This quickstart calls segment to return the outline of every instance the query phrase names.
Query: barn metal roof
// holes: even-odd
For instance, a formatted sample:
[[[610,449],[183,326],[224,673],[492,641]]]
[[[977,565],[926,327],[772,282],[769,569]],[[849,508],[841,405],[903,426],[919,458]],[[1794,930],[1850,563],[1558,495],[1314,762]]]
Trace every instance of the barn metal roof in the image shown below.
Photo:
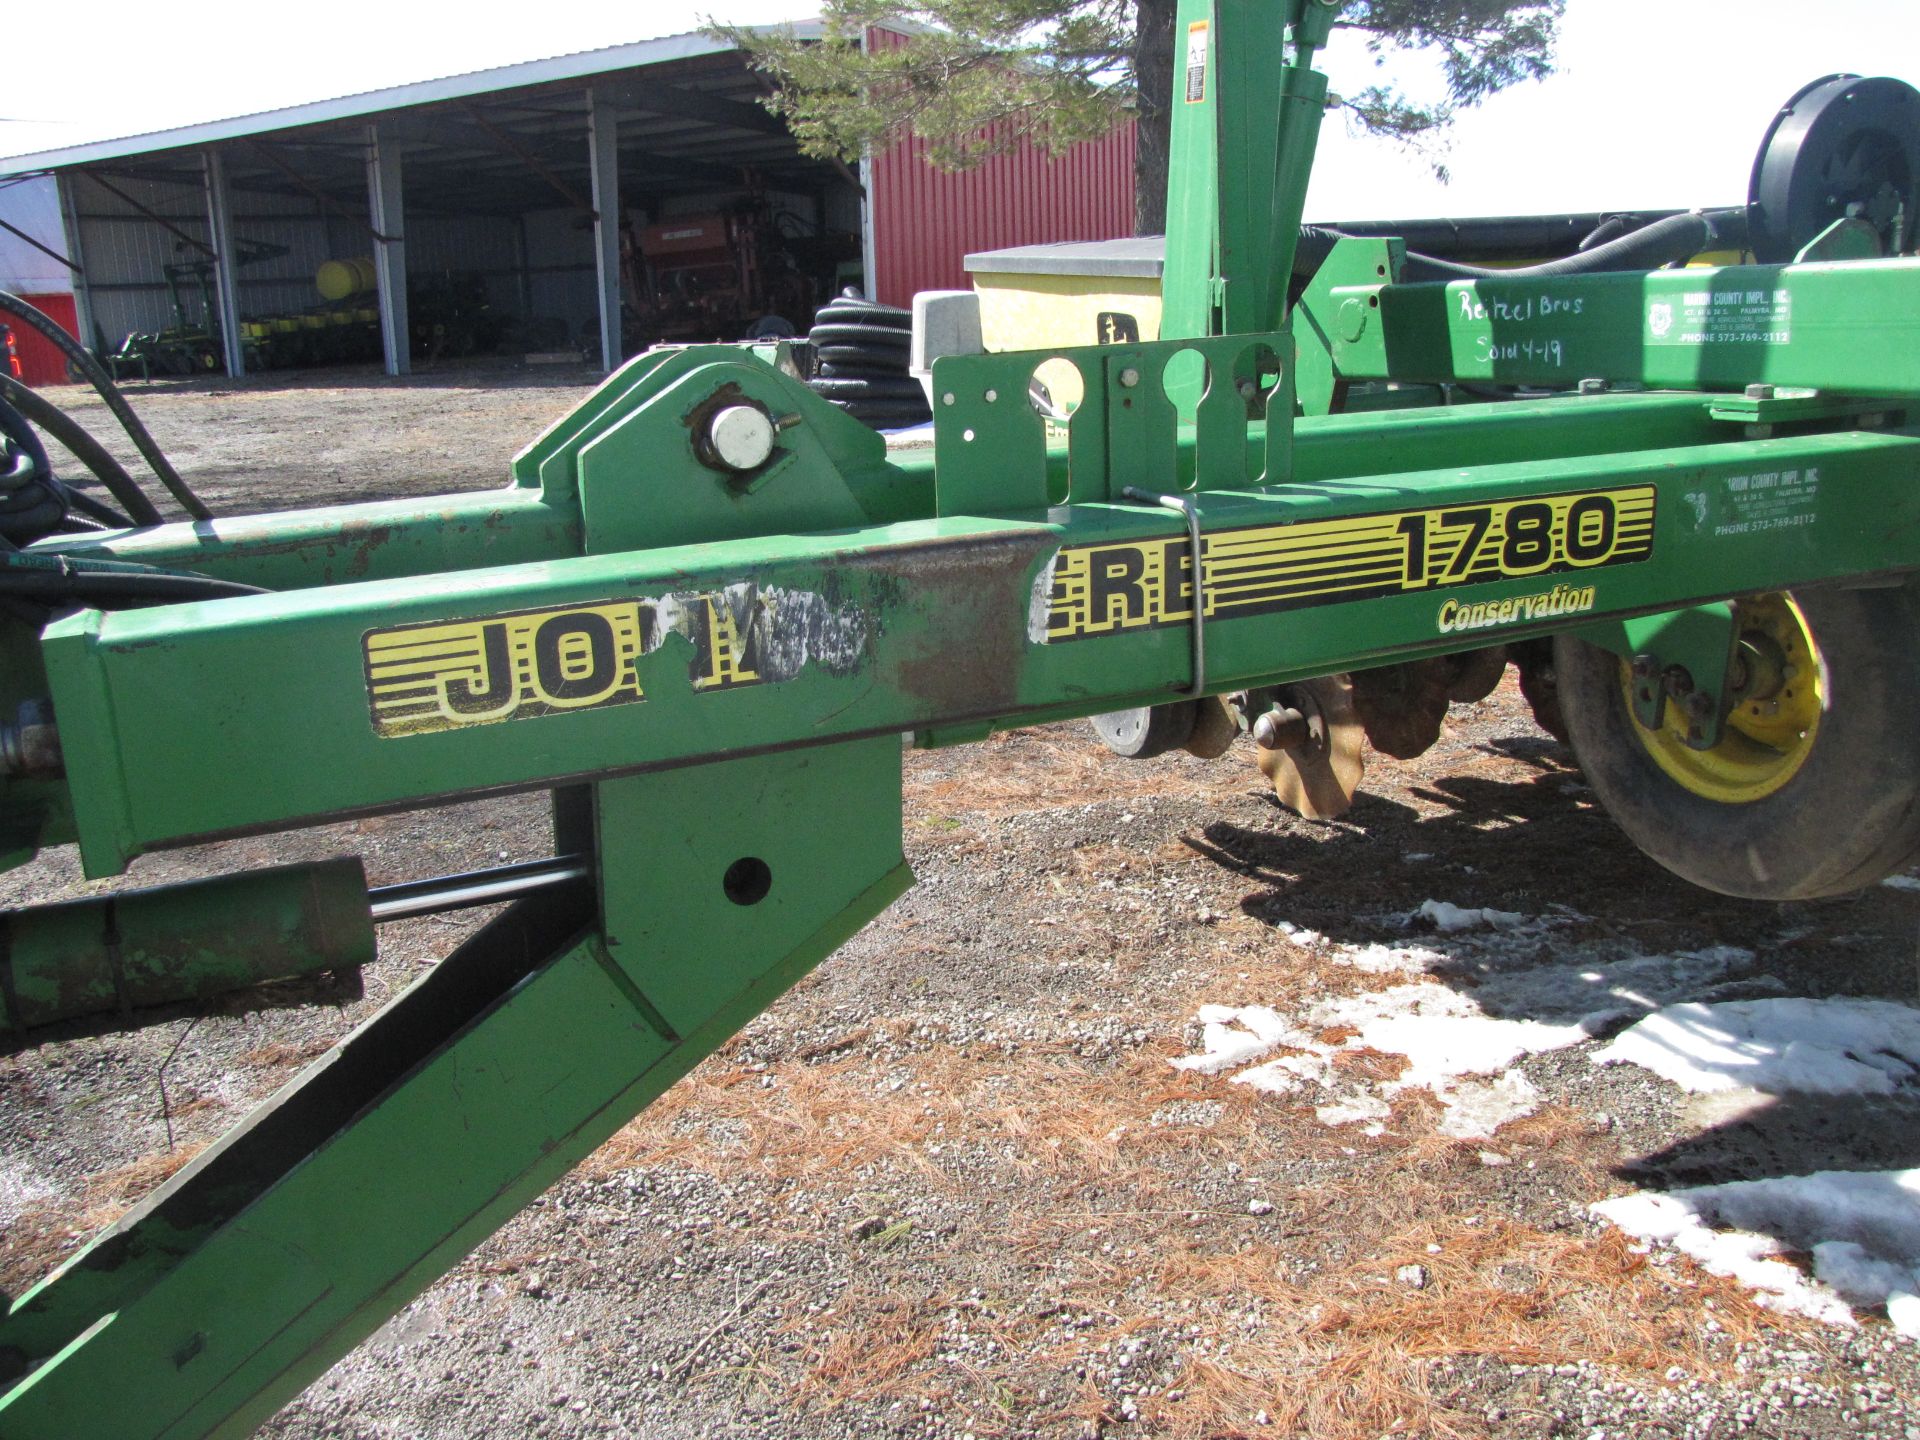
[[[725,53],[733,48],[723,41],[699,32],[690,32],[427,80],[221,120],[0,159],[0,177],[136,157],[352,120],[439,103],[532,89],[674,61]],[[825,29],[819,20],[804,20],[760,29],[790,29],[802,39],[820,39]]]

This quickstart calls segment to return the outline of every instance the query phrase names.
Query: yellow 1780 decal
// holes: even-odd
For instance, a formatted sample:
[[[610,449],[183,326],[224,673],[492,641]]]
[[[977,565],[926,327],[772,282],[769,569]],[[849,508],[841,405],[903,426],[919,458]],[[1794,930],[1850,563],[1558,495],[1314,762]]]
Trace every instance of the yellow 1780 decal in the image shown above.
[[[696,691],[762,683],[759,653],[765,631],[755,620],[772,607],[770,595],[718,593],[653,599],[615,599],[448,622],[441,621],[368,631],[363,638],[365,672],[375,733],[388,738],[637,702],[645,698],[638,672],[638,658],[659,648],[669,633],[685,635],[692,643],[691,683]]]
[[[1206,618],[1232,619],[1307,606],[1502,580],[1578,572],[1644,560],[1652,553],[1656,491],[1652,486],[1637,486],[1216,531],[1203,537]],[[1189,541],[1184,537],[1062,547],[1053,570],[1045,633],[1051,642],[1191,621],[1193,599]]]

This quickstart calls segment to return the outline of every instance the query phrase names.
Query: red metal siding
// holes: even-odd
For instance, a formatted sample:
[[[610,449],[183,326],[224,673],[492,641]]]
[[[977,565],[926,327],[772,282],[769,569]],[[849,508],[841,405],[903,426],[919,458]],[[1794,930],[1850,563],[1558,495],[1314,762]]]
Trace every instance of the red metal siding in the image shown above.
[[[67,362],[65,356],[49,341],[24,325],[15,324],[11,327],[14,356],[18,366],[17,377],[30,386],[67,384]],[[70,334],[79,337],[76,306],[72,294],[30,294],[21,297],[41,310]],[[0,366],[7,363],[0,357]]]
[[[881,302],[905,306],[917,290],[969,288],[962,258],[969,253],[1018,245],[1106,239],[1133,234],[1135,133],[1130,121],[1102,140],[1081,144],[1055,158],[1029,144],[965,172],[943,173],[924,160],[924,145],[911,139],[873,158],[868,201],[873,224],[876,273],[871,288]],[[900,42],[890,31],[870,31],[870,44],[879,47]]]

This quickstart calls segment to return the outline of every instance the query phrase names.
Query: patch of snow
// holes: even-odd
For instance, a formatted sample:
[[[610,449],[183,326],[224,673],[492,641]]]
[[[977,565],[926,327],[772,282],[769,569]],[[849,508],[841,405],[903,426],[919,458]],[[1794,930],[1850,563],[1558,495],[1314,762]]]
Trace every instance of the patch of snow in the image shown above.
[[[1297,1023],[1264,1006],[1202,1008],[1203,1052],[1173,1060],[1175,1067],[1212,1075],[1247,1064],[1231,1081],[1274,1095],[1324,1091],[1333,1098],[1316,1106],[1316,1114],[1327,1125],[1382,1122],[1390,1117],[1390,1097],[1408,1089],[1429,1089],[1447,1109],[1442,1132],[1460,1138],[1487,1138],[1506,1122],[1534,1112],[1541,1100],[1537,1090],[1512,1065],[1527,1055],[1563,1048],[1591,1038],[1579,1024],[1556,1025],[1487,1016],[1472,998],[1429,980],[1331,999],[1310,1006]],[[1404,1058],[1409,1064],[1397,1080],[1381,1083],[1342,1078],[1332,1060],[1341,1051],[1365,1050]],[[1349,1032],[1338,1044],[1317,1038],[1329,1028]],[[1462,1083],[1472,1077],[1499,1075],[1492,1084]],[[1282,1047],[1289,1053],[1262,1060]]]
[[[1920,877],[1901,874],[1886,877],[1880,881],[1880,885],[1893,889],[1909,891],[1920,891]]]
[[[1832,1171],[1679,1190],[1666,1194],[1637,1193],[1595,1204],[1591,1210],[1635,1238],[1676,1248],[1709,1270],[1756,1289],[1761,1305],[1843,1326],[1855,1323],[1850,1307],[1885,1306],[1897,1331],[1920,1338],[1920,1169],[1871,1172]],[[1812,1255],[1812,1277],[1781,1256],[1792,1252]]]
[[[1376,942],[1363,945],[1340,945],[1334,949],[1334,958],[1338,963],[1369,973],[1421,974],[1430,972],[1435,966],[1445,964],[1450,957],[1438,951],[1418,946],[1392,946]]]
[[[1595,1064],[1635,1063],[1696,1094],[1746,1088],[1768,1094],[1885,1095],[1920,1082],[1920,1009],[1887,1001],[1835,999],[1759,999],[1712,1004],[1690,1003],[1669,1005],[1635,1024],[1592,1058]]]
[[[1410,920],[1425,920],[1443,935],[1478,929],[1515,930],[1527,923],[1527,917],[1520,913],[1490,908],[1464,908],[1448,902],[1428,899],[1411,915]]]
[[[1233,1083],[1244,1084],[1266,1093],[1281,1094],[1291,1093],[1308,1083],[1332,1089],[1335,1079],[1330,1057],[1333,1048],[1302,1034],[1297,1041],[1297,1053],[1286,1055],[1251,1068],[1233,1077]]]
[[[1333,1126],[1366,1122],[1383,1122],[1391,1117],[1391,1109],[1387,1102],[1375,1094],[1359,1093],[1337,1102],[1316,1106],[1315,1115],[1324,1125]]]
[[[1562,1049],[1592,1037],[1578,1024],[1554,1025],[1537,1021],[1497,1018],[1484,1014],[1474,998],[1429,980],[1368,995],[1343,997],[1316,1008],[1315,1018],[1324,1024],[1352,1026],[1357,1032],[1348,1045],[1407,1058],[1409,1063],[1397,1086],[1431,1088],[1456,1077],[1489,1074],[1505,1070],[1526,1055]]]
[[[1451,1086],[1446,1095],[1448,1108],[1438,1127],[1440,1133],[1456,1139],[1488,1139],[1504,1124],[1532,1114],[1539,1108],[1542,1098],[1537,1088],[1517,1069],[1509,1069],[1493,1082],[1464,1081]]]
[[[1233,1007],[1207,1005],[1201,1007],[1198,1017],[1203,1027],[1203,1054],[1173,1060],[1174,1067],[1206,1074],[1216,1074],[1267,1054],[1294,1034],[1294,1026],[1270,1007],[1256,1005]]]

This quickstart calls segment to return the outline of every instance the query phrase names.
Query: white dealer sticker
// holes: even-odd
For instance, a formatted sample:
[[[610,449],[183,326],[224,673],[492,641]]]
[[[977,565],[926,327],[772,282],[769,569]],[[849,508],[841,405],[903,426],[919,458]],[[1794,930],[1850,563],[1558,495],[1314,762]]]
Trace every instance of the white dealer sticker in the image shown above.
[[[1720,289],[1685,292],[1676,299],[1651,302],[1647,311],[1646,342],[1667,345],[1695,345],[1739,343],[1755,345],[1788,344],[1791,339],[1791,293],[1784,289]]]

